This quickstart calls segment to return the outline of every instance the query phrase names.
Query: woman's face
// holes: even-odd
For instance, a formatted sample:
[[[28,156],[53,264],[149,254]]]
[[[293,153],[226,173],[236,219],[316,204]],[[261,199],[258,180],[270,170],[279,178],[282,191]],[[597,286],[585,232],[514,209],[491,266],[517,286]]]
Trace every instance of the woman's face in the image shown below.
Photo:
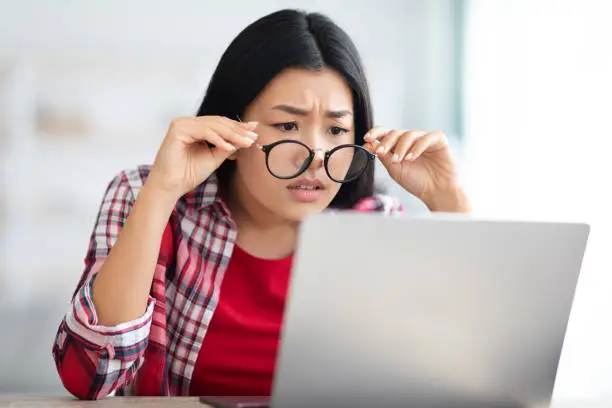
[[[327,208],[341,186],[329,178],[323,165],[324,153],[338,145],[355,143],[352,92],[342,77],[334,71],[326,68],[320,71],[292,68],[278,74],[247,108],[241,120],[260,122],[255,131],[259,136],[257,143],[262,146],[285,139],[298,140],[304,143],[317,153],[307,170],[295,178],[285,180],[274,177],[266,167],[266,154],[254,146],[248,149],[243,149],[236,153],[237,168],[234,189],[238,195],[242,207],[289,221],[300,221],[308,213],[319,212]],[[272,170],[287,171],[298,168],[304,157],[295,144],[273,149],[270,155]],[[351,155],[336,159],[336,166],[343,166],[342,160],[348,161],[345,167],[350,166]],[[330,171],[335,171],[330,164]]]

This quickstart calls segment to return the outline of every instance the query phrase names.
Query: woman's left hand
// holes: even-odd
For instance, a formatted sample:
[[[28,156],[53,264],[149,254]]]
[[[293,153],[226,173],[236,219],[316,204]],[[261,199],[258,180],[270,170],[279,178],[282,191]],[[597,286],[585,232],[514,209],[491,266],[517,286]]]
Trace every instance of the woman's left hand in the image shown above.
[[[406,190],[419,198],[433,211],[458,212],[469,212],[469,202],[459,182],[455,164],[451,153],[446,135],[442,132],[438,131],[427,132],[418,130],[395,130],[383,127],[374,127],[363,137],[366,143],[364,147],[378,156],[392,178]]]

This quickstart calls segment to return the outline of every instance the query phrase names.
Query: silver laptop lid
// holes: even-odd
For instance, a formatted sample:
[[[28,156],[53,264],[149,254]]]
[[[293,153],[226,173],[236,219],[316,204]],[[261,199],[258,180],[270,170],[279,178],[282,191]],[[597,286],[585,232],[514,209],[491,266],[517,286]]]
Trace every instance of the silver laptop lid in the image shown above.
[[[504,407],[547,406],[551,397],[562,345],[589,230],[587,225],[579,224],[443,219],[415,219],[363,214],[333,214],[313,215],[302,227],[290,288],[271,406],[280,408],[310,406],[341,407]]]

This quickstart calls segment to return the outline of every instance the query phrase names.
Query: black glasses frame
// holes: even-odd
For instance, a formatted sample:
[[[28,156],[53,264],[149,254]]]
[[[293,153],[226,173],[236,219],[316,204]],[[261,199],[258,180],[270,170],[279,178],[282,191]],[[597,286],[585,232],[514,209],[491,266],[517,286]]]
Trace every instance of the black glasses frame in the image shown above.
[[[257,145],[258,149],[265,153],[265,160],[268,171],[275,177],[279,179],[292,179],[298,177],[305,172],[312,163],[317,152],[303,142],[296,140],[281,140],[265,145]],[[377,156],[361,146],[353,144],[344,144],[335,147],[330,150],[324,152],[324,167],[328,177],[335,182],[340,183],[346,183],[354,180],[361,176],[366,169],[372,164],[370,164]],[[271,150],[276,146],[288,143],[297,144],[303,146],[308,150],[309,154],[308,158],[305,160],[302,166],[294,175],[286,177],[277,176],[270,168],[269,163],[269,155]],[[331,176],[328,166],[329,159],[333,153],[343,148],[347,148],[351,147],[362,151],[366,154],[367,160],[366,164],[361,171],[349,179],[339,180]]]

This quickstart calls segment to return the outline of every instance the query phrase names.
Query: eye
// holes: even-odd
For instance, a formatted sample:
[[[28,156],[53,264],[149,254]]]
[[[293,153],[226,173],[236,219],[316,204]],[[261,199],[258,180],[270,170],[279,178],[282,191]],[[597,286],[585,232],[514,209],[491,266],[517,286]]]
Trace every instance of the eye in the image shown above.
[[[348,133],[348,129],[346,129],[339,127],[335,126],[331,128],[330,127],[330,132],[333,136],[337,136],[343,134]]]
[[[285,122],[287,123],[282,123],[274,124],[273,126],[284,132],[288,132],[292,131],[297,130],[297,123],[295,122]]]

